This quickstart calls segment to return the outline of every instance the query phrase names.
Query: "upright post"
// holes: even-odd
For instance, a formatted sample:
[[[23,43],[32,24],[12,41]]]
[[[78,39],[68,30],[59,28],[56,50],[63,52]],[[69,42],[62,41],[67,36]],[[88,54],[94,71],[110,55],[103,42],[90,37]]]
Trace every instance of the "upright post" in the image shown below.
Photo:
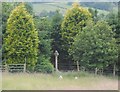
[[[116,64],[114,64],[113,71],[113,76],[117,75],[116,74]]]
[[[96,76],[98,72],[98,68],[96,66],[95,70],[95,74]]]
[[[24,69],[24,74],[26,71],[26,56],[25,58]]]
[[[9,68],[8,70],[8,66],[9,65],[5,64],[5,72],[7,72],[8,74]]]
[[[77,71],[79,71],[79,62],[77,60]]]
[[[54,54],[55,56],[55,70],[58,71],[58,56],[59,54],[57,50],[56,50]]]

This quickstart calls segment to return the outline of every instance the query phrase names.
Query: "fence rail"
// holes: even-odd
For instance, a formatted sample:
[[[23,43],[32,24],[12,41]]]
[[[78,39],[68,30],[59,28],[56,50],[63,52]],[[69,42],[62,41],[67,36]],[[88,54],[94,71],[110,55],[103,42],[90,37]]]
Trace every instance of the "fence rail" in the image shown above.
[[[26,64],[8,64],[4,65],[0,65],[0,71],[3,72],[26,72]]]
[[[7,65],[0,65],[0,71],[2,72],[6,72],[7,70]]]

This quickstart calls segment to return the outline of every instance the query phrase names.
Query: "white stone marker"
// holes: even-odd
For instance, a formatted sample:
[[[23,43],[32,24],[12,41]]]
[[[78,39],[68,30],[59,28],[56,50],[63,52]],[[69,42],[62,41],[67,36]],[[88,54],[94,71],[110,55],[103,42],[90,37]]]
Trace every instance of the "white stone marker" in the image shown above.
[[[56,50],[54,54],[55,56],[55,70],[58,71],[58,56],[59,54],[57,50]]]

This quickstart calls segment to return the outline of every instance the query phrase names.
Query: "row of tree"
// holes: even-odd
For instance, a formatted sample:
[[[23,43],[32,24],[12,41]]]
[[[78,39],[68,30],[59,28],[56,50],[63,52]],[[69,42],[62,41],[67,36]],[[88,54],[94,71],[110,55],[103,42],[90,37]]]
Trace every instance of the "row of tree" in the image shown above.
[[[54,51],[58,49],[59,55],[59,69],[76,69],[71,66],[77,63],[78,66],[83,67],[87,69],[94,68],[105,70],[106,68],[110,69],[114,67],[114,75],[117,68],[116,66],[118,61],[118,55],[119,55],[118,51],[120,40],[119,41],[120,36],[119,23],[117,13],[112,12],[103,18],[98,15],[98,11],[93,9],[88,9],[88,10],[80,6],[76,3],[74,3],[72,8],[67,10],[67,11],[63,17],[63,15],[59,13],[59,10],[55,11],[52,16],[47,16],[43,14],[41,18],[41,16],[35,16],[32,10],[32,8],[31,4],[27,3],[25,4],[13,3],[13,5],[9,3],[3,3],[3,14],[2,18],[3,32],[3,62],[5,59],[6,63],[27,63],[27,65],[28,69],[32,71],[33,70],[40,72],[52,72],[53,70],[53,66],[51,63],[51,61],[54,65]],[[67,67],[62,67],[67,64]],[[32,13],[33,17],[30,15]]]
[[[106,16],[107,17],[106,21],[105,19],[99,20],[97,17],[97,11],[95,10],[89,9],[89,12],[88,10],[81,7],[80,8],[78,4],[73,4],[73,8],[68,10],[66,14],[62,23],[61,35],[62,43],[62,51],[66,52],[66,57],[64,58],[68,60],[65,61],[72,61],[79,62],[80,66],[82,66],[89,69],[90,68],[105,69],[107,66],[107,69],[110,65],[114,65],[114,69],[111,67],[114,71],[114,75],[117,68],[116,69],[116,64],[118,61],[118,52],[119,36],[117,35],[120,35],[119,27],[118,16],[113,13]],[[112,16],[114,18],[109,18]]]

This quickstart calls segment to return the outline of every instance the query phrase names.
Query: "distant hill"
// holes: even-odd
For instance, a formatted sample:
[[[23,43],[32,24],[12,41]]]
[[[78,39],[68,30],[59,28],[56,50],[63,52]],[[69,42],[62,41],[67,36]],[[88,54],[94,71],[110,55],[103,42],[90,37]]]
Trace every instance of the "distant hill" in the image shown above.
[[[57,3],[59,2],[54,3],[50,2],[52,3],[48,2],[44,3],[43,2],[39,3],[41,2],[37,2],[35,3],[31,3],[33,4],[33,8],[34,12],[38,15],[43,11],[46,11],[47,12],[59,10],[60,12],[60,13],[64,14],[65,13],[67,9],[72,7],[72,3],[70,2],[61,2]],[[117,6],[114,5],[117,3],[96,3],[92,2],[94,3],[88,2],[81,2],[80,5],[86,8],[90,8],[97,9],[100,14],[102,13],[107,14],[109,13],[109,6],[110,8],[111,9],[112,7],[112,9]],[[105,6],[105,4],[108,5],[108,6]],[[112,6],[110,7],[110,6],[111,4]]]
[[[90,7],[102,10],[105,10],[109,11],[116,7],[118,7],[118,3],[116,2],[81,2],[81,5],[84,6]]]

